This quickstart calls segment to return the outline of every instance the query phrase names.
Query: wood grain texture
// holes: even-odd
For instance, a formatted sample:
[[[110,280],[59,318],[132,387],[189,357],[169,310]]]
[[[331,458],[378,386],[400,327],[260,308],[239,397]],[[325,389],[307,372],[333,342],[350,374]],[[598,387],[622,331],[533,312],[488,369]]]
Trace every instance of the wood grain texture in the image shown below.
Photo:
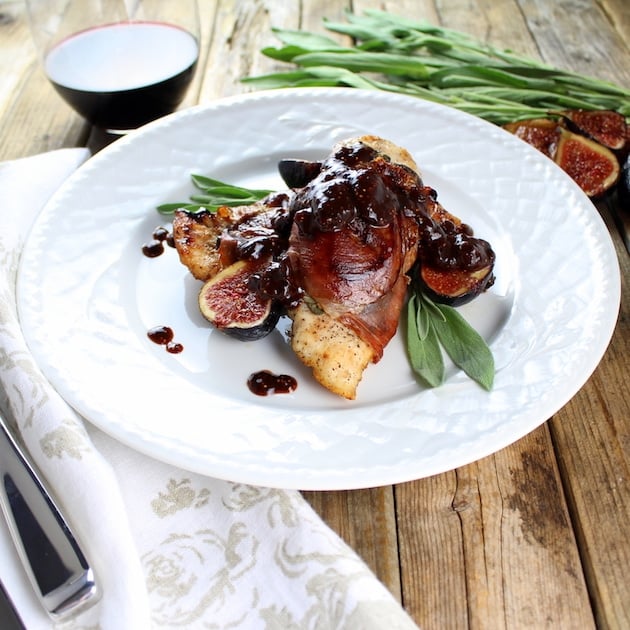
[[[0,75],[3,89],[0,95],[0,160],[17,158],[56,148],[80,145],[87,137],[87,125],[61,100],[45,77],[38,63],[28,26],[24,4],[20,2],[7,2],[0,5],[0,40],[2,44],[0,56]]]
[[[556,0],[552,3],[545,0],[518,0],[523,12],[527,16],[526,21],[529,29],[536,41],[542,59],[552,65],[620,84],[627,87],[630,83],[630,50],[629,46],[630,28],[626,11],[616,5],[614,13],[616,20],[612,29],[610,15],[605,9],[606,4],[593,3],[589,0]]]
[[[579,555],[546,427],[542,427],[525,438],[498,453],[452,472],[398,486],[396,490],[404,604],[423,628],[588,628],[594,625]]]
[[[583,388],[551,421],[550,428],[554,440],[557,459],[564,481],[598,625],[602,628],[621,628],[630,626],[630,584],[626,570],[630,563],[630,548],[627,542],[630,538],[630,289],[630,259],[610,218],[606,217],[615,241],[621,268],[622,298],[618,323],[609,347],[596,371]]]
[[[312,506],[359,555],[382,581],[398,601],[402,600],[400,577],[394,495],[392,486],[360,490],[331,492],[304,492],[303,494]]]

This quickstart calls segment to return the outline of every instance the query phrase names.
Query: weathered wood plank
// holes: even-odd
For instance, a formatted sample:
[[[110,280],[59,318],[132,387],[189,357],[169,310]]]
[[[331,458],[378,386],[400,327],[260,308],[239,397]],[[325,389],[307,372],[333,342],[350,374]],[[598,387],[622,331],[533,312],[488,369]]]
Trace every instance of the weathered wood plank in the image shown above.
[[[628,394],[630,367],[630,310],[627,299],[623,298],[618,323],[609,348],[595,373],[582,389],[552,420],[550,426],[575,528],[598,625],[604,629],[630,626],[630,587],[623,570],[630,562],[630,549],[620,541],[630,538],[630,400]],[[529,0],[521,3],[543,56],[550,63],[609,80],[626,87],[630,86],[630,5],[614,0],[598,5],[588,2],[564,2],[550,3]],[[599,204],[616,243],[622,274],[622,294],[627,297],[630,260],[603,205]]]
[[[416,622],[425,630],[467,627],[468,610],[461,524],[452,502],[457,488],[457,477],[454,471],[421,480],[398,485],[395,489],[397,512],[399,553],[401,565],[402,597],[405,608]]]
[[[15,1],[0,3],[0,38],[2,42],[2,54],[0,58],[0,115],[3,115],[15,93],[19,88],[23,75],[35,62],[35,52],[26,23],[23,18],[23,3]]]
[[[570,521],[563,497],[560,479],[555,466],[547,429],[543,426],[522,440],[492,456],[451,472],[396,487],[400,550],[403,581],[403,603],[422,628],[588,628],[594,626],[588,597]]]
[[[28,26],[24,4],[20,2],[9,2],[0,5],[0,12],[4,17],[0,22],[0,33],[2,37],[2,50],[0,54],[0,123],[0,160],[17,158],[65,146],[76,146],[87,138],[87,128],[83,122],[55,92],[38,65]],[[14,130],[22,130],[19,134]]]
[[[223,0],[217,4],[216,17],[210,37],[208,56],[199,101],[204,102],[218,98],[242,93],[248,90],[240,81],[244,77],[271,71],[275,63],[261,55],[260,51],[264,46],[275,45],[277,41],[272,34],[272,26],[291,28],[298,28],[298,17],[295,7],[266,0],[256,0],[246,4],[233,0]]]
[[[552,419],[551,428],[582,555],[583,561],[599,628],[621,628],[630,626],[630,585],[625,570],[630,564],[630,550],[626,542],[630,539],[630,395],[630,309],[629,296],[630,259],[619,237],[615,233],[614,237],[620,262],[623,295],[617,327],[608,349],[596,371],[579,393]],[[614,227],[610,221],[610,227],[614,234]]]
[[[386,586],[398,601],[401,601],[401,588],[398,558],[398,546],[393,488],[388,487],[349,491],[327,492],[303,492],[304,496],[318,513],[341,538],[352,547]]]
[[[614,30],[611,26],[611,16],[598,5],[588,0],[558,0],[551,2],[544,0],[519,0],[523,14],[527,16],[527,25],[536,41],[541,56],[547,63],[626,86],[630,86],[630,21],[626,2],[624,7],[616,2],[610,3],[615,21]]]

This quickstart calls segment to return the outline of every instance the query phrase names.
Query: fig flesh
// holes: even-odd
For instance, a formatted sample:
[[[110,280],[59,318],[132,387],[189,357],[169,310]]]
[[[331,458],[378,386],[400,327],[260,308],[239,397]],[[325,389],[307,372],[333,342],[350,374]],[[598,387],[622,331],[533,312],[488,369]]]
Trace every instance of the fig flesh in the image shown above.
[[[624,151],[630,142],[628,134],[628,126],[624,116],[616,112],[608,110],[596,110],[592,111],[582,110],[572,110],[562,112],[562,116],[566,119],[568,128],[572,131],[586,136],[604,146],[616,151]]]
[[[566,131],[562,132],[555,158],[556,163],[576,182],[589,197],[599,197],[615,185],[619,179],[620,169],[618,160],[610,150],[598,143],[583,136]]]
[[[494,282],[493,265],[474,270],[443,270],[424,265],[419,268],[417,278],[424,294],[435,302],[455,307],[464,305],[472,300],[491,286]]]
[[[222,270],[204,284],[199,294],[199,305],[202,315],[220,331],[242,341],[253,341],[263,338],[274,329],[282,313],[282,309],[279,303],[273,299],[262,296],[251,290],[251,278],[261,270],[263,263],[258,260],[238,260]]]
[[[530,119],[504,125],[504,128],[534,147],[550,158],[554,159],[562,130],[557,121],[549,119]]]
[[[569,174],[589,197],[599,197],[612,188],[618,181],[620,169],[619,162],[615,154],[607,147],[581,134],[570,131],[563,126],[562,122],[549,119],[531,119],[508,124],[503,127],[536,148],[559,165],[563,170]]]

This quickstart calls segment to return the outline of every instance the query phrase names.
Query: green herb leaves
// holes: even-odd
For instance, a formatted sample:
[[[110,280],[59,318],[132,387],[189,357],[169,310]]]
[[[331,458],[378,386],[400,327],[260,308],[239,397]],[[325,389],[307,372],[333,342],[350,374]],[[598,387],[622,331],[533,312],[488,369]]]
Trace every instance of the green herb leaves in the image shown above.
[[[327,30],[349,36],[355,41],[355,46],[343,46],[328,37],[300,31],[273,29],[283,46],[264,48],[262,54],[277,60],[294,64],[291,70],[262,76],[244,78],[245,82],[261,89],[285,87],[338,86],[383,90],[407,94],[454,107],[497,124],[503,124],[527,118],[544,117],[565,109],[595,109],[614,110],[630,118],[630,91],[604,81],[555,68],[525,57],[480,43],[465,34],[378,10],[366,10],[362,16],[348,12],[346,23],[324,22]]]
[[[442,353],[434,326],[428,313],[428,309],[424,307],[422,297],[414,292],[409,299],[407,314],[407,349],[411,367],[425,384],[431,387],[438,387],[444,382],[445,370]]]
[[[160,214],[169,215],[178,209],[193,211],[204,209],[214,212],[218,208],[222,206],[232,206],[249,205],[267,196],[273,191],[260,189],[250,189],[233,185],[214,179],[205,176],[192,174],[191,178],[194,185],[200,192],[190,196],[190,202],[179,202],[162,204],[156,208]]]
[[[431,387],[441,386],[445,377],[445,370],[442,352],[442,347],[456,366],[487,390],[492,390],[495,369],[493,355],[485,341],[466,321],[457,310],[449,306],[434,303],[417,290],[409,298],[407,313],[407,348],[412,368],[422,382]]]

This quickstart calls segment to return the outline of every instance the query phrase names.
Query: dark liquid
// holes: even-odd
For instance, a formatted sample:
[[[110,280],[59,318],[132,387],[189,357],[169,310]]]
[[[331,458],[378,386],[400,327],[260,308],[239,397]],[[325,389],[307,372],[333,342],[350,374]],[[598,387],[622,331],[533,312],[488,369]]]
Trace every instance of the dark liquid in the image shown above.
[[[159,345],[163,345],[165,347],[166,351],[172,354],[178,354],[184,350],[183,345],[174,341],[174,332],[169,326],[156,326],[148,331],[147,334],[148,338],[153,342]]]
[[[115,92],[91,92],[68,88],[51,81],[59,93],[78,113],[95,126],[106,129],[122,130],[133,129],[174,111],[182,101],[194,73],[194,64],[181,73],[165,81],[147,87]]]
[[[142,251],[144,255],[150,258],[158,257],[164,253],[164,243],[171,247],[175,247],[173,236],[166,228],[159,226],[153,231],[151,240],[142,246]]]
[[[180,28],[158,23],[111,25],[88,30],[67,39],[51,50],[46,59],[46,71],[53,85],[59,93],[78,113],[95,126],[106,129],[119,130],[133,129],[175,110],[183,99],[193,77],[198,58],[198,46],[193,36]],[[160,57],[161,52],[168,56]]]
[[[259,396],[266,396],[273,393],[277,394],[292,393],[297,387],[297,381],[293,376],[282,374],[278,375],[274,374],[267,370],[261,370],[261,371],[251,374],[247,382],[248,387],[251,392]]]

